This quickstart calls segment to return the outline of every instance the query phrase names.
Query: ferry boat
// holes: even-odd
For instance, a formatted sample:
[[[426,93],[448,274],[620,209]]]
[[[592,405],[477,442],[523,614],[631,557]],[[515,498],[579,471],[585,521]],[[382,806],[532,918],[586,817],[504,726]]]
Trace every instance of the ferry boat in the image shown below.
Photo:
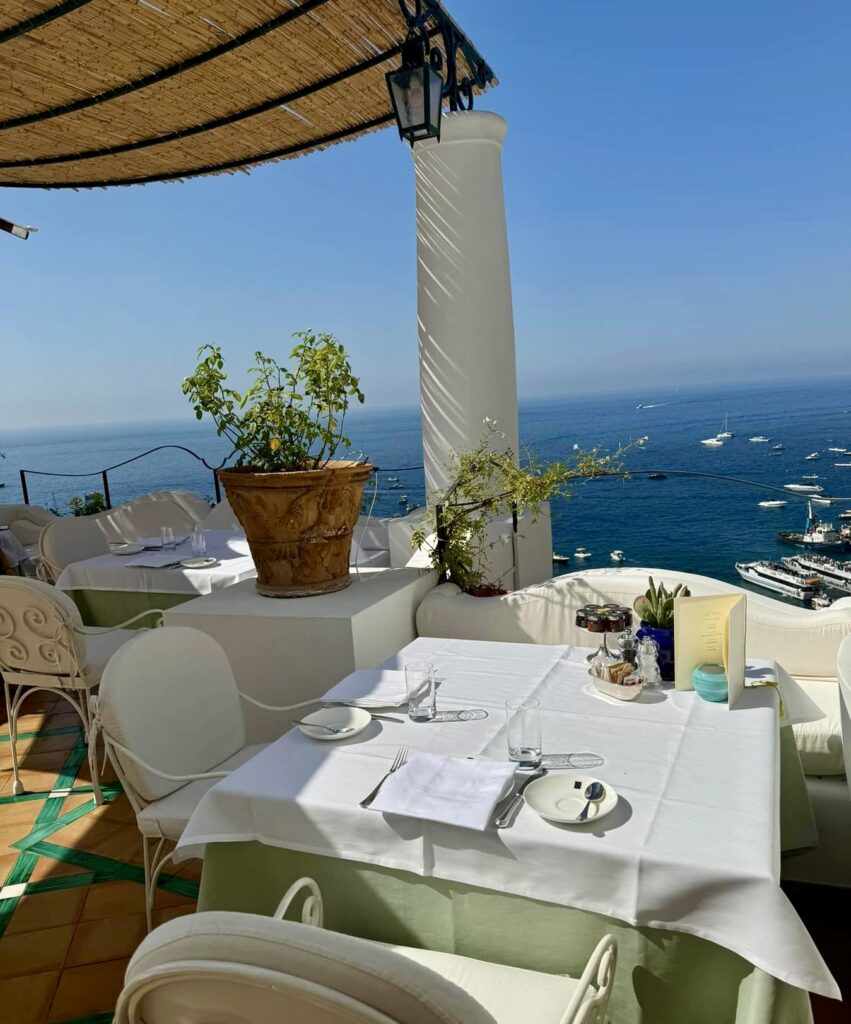
[[[759,507],[766,508],[779,508],[787,506],[787,500],[765,500],[759,502]]]
[[[761,561],[735,563],[736,570],[743,579],[764,588],[804,602],[811,601],[821,587],[821,580],[818,575],[794,569],[782,563],[765,560]]]
[[[754,443],[767,443],[771,441],[772,438],[761,435],[757,435],[749,438],[749,442]]]
[[[817,460],[821,458],[820,452],[812,452],[805,457],[805,461],[812,461]]]
[[[623,562],[625,558],[624,552],[619,549],[614,549],[610,554],[611,560],[617,562]]]
[[[710,447],[722,447],[726,442],[722,439],[718,437],[713,437],[711,438],[703,439],[700,443],[705,446]]]
[[[782,559],[783,563],[800,570],[817,574],[825,583],[836,589],[851,593],[851,563],[838,561],[825,556],[813,554],[806,554],[786,557]]]
[[[819,494],[823,492],[824,488],[816,484],[790,483],[784,485],[784,488],[791,491],[810,494]]]

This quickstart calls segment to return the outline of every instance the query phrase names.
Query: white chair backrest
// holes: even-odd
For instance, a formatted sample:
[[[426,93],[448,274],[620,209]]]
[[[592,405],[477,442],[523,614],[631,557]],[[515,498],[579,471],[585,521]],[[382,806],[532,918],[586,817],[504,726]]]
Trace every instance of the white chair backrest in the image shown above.
[[[837,670],[840,693],[840,711],[842,743],[847,785],[851,794],[851,637],[845,639],[839,649],[837,664]]]
[[[54,587],[37,580],[0,576],[0,669],[9,683],[24,682],[23,676],[47,676],[74,679],[86,666],[86,648],[79,611],[72,600]],[[33,677],[33,686],[39,681]]]
[[[394,952],[392,946],[380,946],[357,938],[304,925],[254,915],[220,912],[206,912],[172,920],[154,931],[141,943],[129,964],[115,1018],[116,1024],[199,1024],[221,1020],[233,1024],[271,1024],[284,1021],[294,1024],[495,1024],[494,1019],[468,993],[431,970]]]
[[[242,528],[233,510],[226,499],[224,499],[213,507],[201,522],[202,529],[215,529],[241,531]]]
[[[140,633],[111,657],[102,676],[98,698],[101,719],[107,739],[114,739],[148,764],[168,774],[182,776],[206,772],[241,749],[246,741],[240,700],[229,661],[218,643],[202,631],[183,627],[166,627]],[[156,800],[185,785],[152,774],[116,752],[125,780],[145,803]]]
[[[95,517],[109,542],[137,540],[160,537],[161,526],[171,527],[175,533],[185,535],[191,532],[197,523],[184,508],[168,498],[154,498],[147,497],[137,499],[117,508],[99,514]]]
[[[167,490],[152,492],[142,496],[137,500],[160,501],[167,501],[176,504],[186,512],[194,523],[200,523],[210,511],[210,503],[194,492],[183,489]]]
[[[39,552],[55,581],[67,565],[110,552],[108,544],[101,530],[91,517],[69,517],[56,518],[44,528],[39,537]]]
[[[36,544],[43,527],[58,517],[42,507],[23,504],[0,505],[0,525],[8,526],[19,542],[25,546]]]

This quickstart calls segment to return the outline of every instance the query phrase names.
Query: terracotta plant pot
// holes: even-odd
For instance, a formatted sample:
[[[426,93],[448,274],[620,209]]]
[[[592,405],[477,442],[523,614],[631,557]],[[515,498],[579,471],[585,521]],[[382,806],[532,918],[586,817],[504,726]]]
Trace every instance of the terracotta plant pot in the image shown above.
[[[229,502],[245,533],[258,572],[257,591],[271,597],[305,597],[341,590],[349,585],[349,564],[352,534],[358,519],[364,487],[372,469],[369,464],[334,460],[321,469],[289,472],[257,472],[245,467],[218,471]]]

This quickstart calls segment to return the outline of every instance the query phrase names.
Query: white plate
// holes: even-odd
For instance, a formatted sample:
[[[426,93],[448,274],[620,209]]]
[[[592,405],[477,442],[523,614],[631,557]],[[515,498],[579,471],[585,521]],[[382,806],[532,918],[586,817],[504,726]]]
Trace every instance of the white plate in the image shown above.
[[[185,568],[192,569],[198,569],[211,567],[217,563],[217,558],[206,556],[208,557],[194,557],[181,560],[180,565]]]
[[[323,708],[303,717],[302,722],[298,727],[303,733],[313,739],[324,741],[332,741],[349,739],[361,732],[372,722],[372,716],[364,709],[346,706],[342,707]],[[310,723],[341,728],[347,728],[353,730],[340,734],[332,733],[322,728],[313,727]]]
[[[591,776],[574,772],[548,774],[530,783],[524,791],[525,802],[542,817],[553,822],[585,825],[599,821],[613,810],[618,802],[617,791],[610,785],[604,782],[605,794],[602,800],[591,804],[586,822],[578,822],[577,818],[586,804],[585,790],[591,783],[601,781]]]
[[[110,553],[121,556],[138,554],[145,550],[145,545],[138,543],[116,543],[110,545]]]

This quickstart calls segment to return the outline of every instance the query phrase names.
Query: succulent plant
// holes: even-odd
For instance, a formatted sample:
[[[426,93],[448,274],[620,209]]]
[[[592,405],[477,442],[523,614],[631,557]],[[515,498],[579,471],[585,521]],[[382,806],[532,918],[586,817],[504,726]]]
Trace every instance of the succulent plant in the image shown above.
[[[634,609],[644,623],[655,628],[672,629],[674,617],[674,598],[679,597],[688,597],[692,594],[686,585],[679,584],[669,593],[663,582],[656,586],[652,577],[649,577],[649,588],[644,595],[639,596],[634,603]]]

